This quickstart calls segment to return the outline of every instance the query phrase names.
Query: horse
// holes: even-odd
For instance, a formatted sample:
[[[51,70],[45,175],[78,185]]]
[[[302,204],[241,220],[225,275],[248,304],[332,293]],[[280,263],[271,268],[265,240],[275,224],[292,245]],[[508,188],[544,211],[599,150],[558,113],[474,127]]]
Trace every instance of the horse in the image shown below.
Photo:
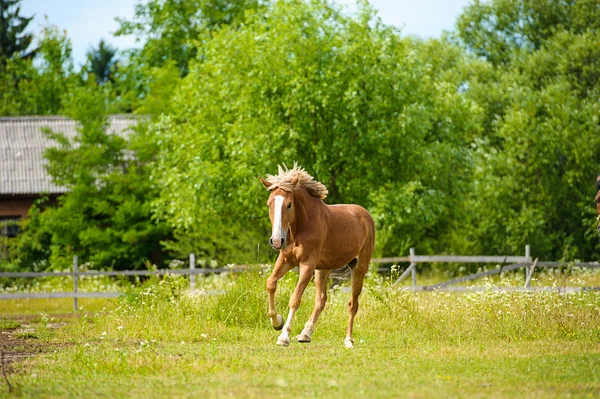
[[[328,193],[326,186],[316,180],[294,162],[294,167],[290,169],[279,166],[277,175],[266,175],[266,179],[258,176],[263,185],[270,193],[267,203],[272,229],[270,240],[271,247],[279,252],[273,271],[266,281],[266,288],[268,295],[268,316],[274,329],[282,331],[277,340],[277,345],[289,347],[293,317],[300,305],[301,298],[314,273],[314,280],[316,291],[314,310],[297,339],[299,343],[309,343],[319,317],[325,306],[327,299],[327,280],[332,271],[348,265],[353,266],[351,298],[348,303],[349,318],[344,345],[348,348],[354,347],[353,332],[353,325],[359,304],[358,299],[363,287],[363,282],[368,269],[375,243],[375,228],[373,220],[369,212],[359,205],[349,204],[328,205],[323,201]],[[294,267],[299,267],[299,278],[289,302],[289,310],[287,322],[277,312],[275,305],[275,295],[278,281]]]
[[[598,224],[597,228],[599,233],[600,231],[600,175],[598,175],[597,178],[595,185],[597,192],[595,199],[597,210],[597,217]]]

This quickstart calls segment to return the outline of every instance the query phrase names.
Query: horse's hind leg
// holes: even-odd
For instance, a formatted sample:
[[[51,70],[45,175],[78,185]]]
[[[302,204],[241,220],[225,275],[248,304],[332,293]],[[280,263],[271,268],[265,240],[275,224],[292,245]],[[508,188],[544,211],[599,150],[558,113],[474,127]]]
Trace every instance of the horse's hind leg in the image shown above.
[[[327,280],[332,271],[330,270],[315,270],[314,281],[316,290],[315,303],[314,309],[310,317],[300,335],[297,336],[298,342],[306,343],[311,342],[311,337],[320,314],[323,310],[326,304],[327,298]]]
[[[358,298],[362,290],[365,275],[367,274],[370,258],[370,253],[369,256],[359,256],[358,263],[354,270],[352,277],[352,290],[351,297],[348,303],[349,316],[349,320],[346,337],[344,343],[347,348],[353,348],[354,344],[354,341],[352,336],[354,319],[358,310],[359,304]]]

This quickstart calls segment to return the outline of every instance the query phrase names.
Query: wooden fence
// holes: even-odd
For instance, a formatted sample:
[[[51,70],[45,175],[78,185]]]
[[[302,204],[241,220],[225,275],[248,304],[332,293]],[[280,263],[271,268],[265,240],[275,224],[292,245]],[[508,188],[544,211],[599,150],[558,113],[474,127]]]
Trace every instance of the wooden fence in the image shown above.
[[[414,248],[411,248],[407,257],[388,257],[371,259],[373,264],[392,264],[409,263],[409,265],[394,283],[392,287],[399,287],[399,283],[410,275],[412,279],[412,286],[401,288],[416,291],[443,291],[454,292],[477,291],[491,288],[473,286],[467,287],[454,285],[483,277],[519,269],[525,267],[526,279],[524,287],[497,287],[492,289],[508,291],[551,291],[570,292],[592,290],[600,290],[600,287],[531,287],[530,282],[537,268],[554,268],[567,266],[565,262],[541,262],[537,259],[533,260],[530,254],[530,246],[526,245],[524,256],[462,256],[440,255],[416,255]],[[73,292],[17,293],[0,293],[0,299],[34,299],[57,298],[73,298],[74,311],[78,311],[78,298],[115,298],[124,294],[117,292],[82,292],[78,290],[79,278],[89,276],[146,276],[172,274],[185,275],[189,276],[191,291],[195,290],[196,276],[217,273],[237,273],[247,271],[249,266],[237,266],[225,268],[196,268],[195,254],[190,254],[188,269],[127,270],[121,271],[79,271],[78,256],[73,257],[73,270],[69,272],[1,272],[0,277],[23,278],[71,276],[73,280]],[[436,284],[421,286],[417,285],[417,266],[423,263],[470,263],[495,264],[500,266],[491,270],[456,278]],[[568,266],[599,269],[599,262],[570,262]]]
[[[147,276],[171,274],[186,275],[190,276],[190,289],[194,290],[197,275],[202,275],[227,272],[236,273],[242,272],[248,270],[248,266],[238,266],[227,268],[196,268],[195,255],[190,253],[189,269],[167,269],[145,270],[103,271],[79,271],[78,256],[73,256],[73,270],[69,272],[0,272],[0,277],[19,278],[52,277],[69,276],[73,278],[73,292],[67,292],[18,293],[0,293],[0,299],[37,299],[60,298],[73,298],[74,311],[78,311],[78,298],[115,298],[124,294],[120,292],[82,292],[78,290],[79,280],[80,277],[94,276]]]
[[[458,256],[438,255],[428,256],[416,255],[414,248],[410,249],[408,257],[394,258],[382,258],[388,263],[410,262],[409,266],[392,285],[396,287],[410,274],[412,278],[412,286],[405,288],[414,291],[443,291],[454,292],[477,291],[489,289],[489,287],[481,287],[473,286],[467,287],[454,285],[465,282],[518,269],[525,268],[525,283],[523,287],[496,287],[497,290],[512,291],[556,291],[560,292],[595,291],[600,290],[600,287],[593,286],[583,287],[576,287],[564,286],[560,287],[550,286],[531,287],[531,281],[536,269],[549,268],[575,267],[596,269],[600,269],[600,262],[562,262],[552,261],[540,262],[538,258],[532,259],[530,252],[530,246],[526,244],[524,256]],[[421,286],[417,286],[417,267],[418,263],[469,263],[496,264],[500,267],[489,270],[451,279],[437,284]]]

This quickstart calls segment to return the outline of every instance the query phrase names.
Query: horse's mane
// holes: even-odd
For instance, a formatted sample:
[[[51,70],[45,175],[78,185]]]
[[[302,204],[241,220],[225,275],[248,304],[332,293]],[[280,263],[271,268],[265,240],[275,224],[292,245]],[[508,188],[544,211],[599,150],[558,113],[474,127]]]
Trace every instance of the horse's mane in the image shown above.
[[[280,188],[286,191],[291,192],[293,189],[292,181],[298,176],[298,184],[302,186],[312,195],[320,198],[325,199],[328,193],[328,190],[325,185],[317,181],[295,162],[292,169],[288,169],[286,165],[278,165],[278,175],[273,175],[267,174],[266,179],[271,185],[268,190],[273,190],[277,188]]]

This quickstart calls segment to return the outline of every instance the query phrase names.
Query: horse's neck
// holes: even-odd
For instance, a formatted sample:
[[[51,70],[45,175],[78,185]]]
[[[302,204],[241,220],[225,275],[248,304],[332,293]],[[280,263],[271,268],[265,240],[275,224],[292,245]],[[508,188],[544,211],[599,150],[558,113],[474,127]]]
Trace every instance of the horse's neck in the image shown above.
[[[297,235],[307,229],[310,223],[320,219],[319,216],[324,210],[326,206],[322,201],[322,200],[309,194],[303,187],[297,189],[295,196],[295,210],[296,208],[295,220],[291,227],[293,239],[296,240]]]

